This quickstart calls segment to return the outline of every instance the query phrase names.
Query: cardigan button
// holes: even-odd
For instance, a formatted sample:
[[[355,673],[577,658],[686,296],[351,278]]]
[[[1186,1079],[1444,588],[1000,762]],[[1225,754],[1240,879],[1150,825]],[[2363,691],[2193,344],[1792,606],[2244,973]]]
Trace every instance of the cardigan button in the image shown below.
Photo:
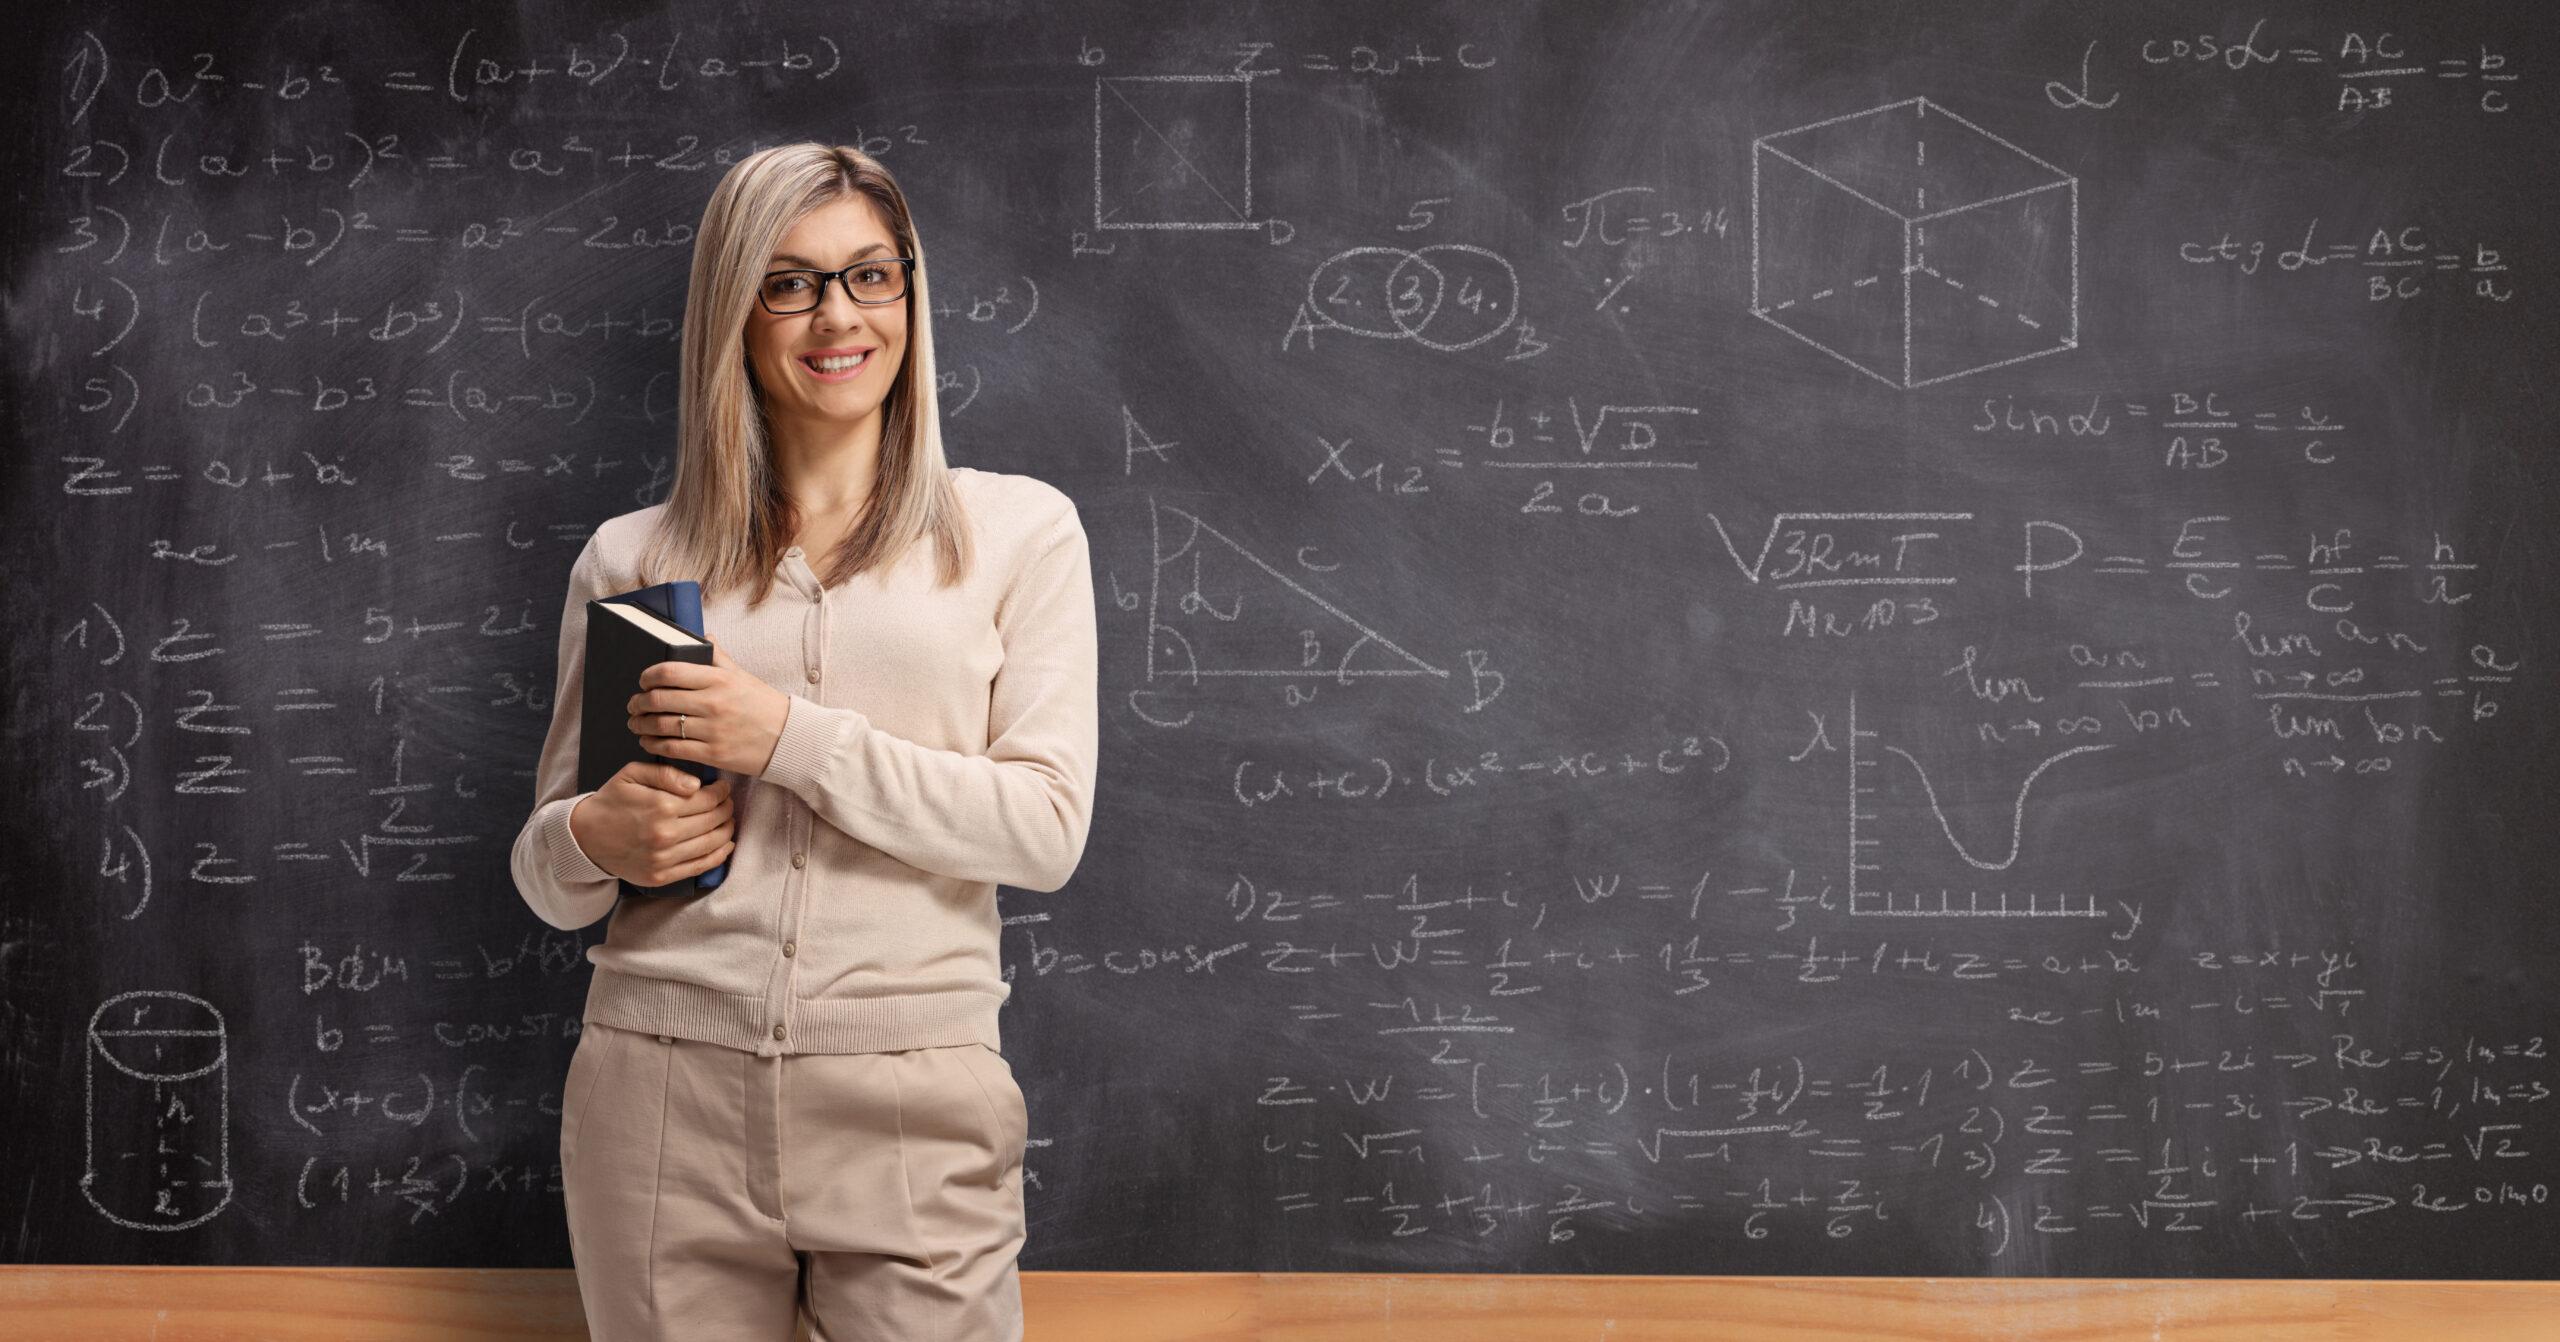
[[[820,668],[813,665],[807,668],[807,678],[809,682],[814,684],[819,682],[821,678]]]
[[[793,856],[792,861],[792,866],[796,869],[805,867],[807,859],[805,853],[796,852]]]
[[[785,1039],[786,1029],[784,1025],[777,1023],[773,1029],[773,1036],[777,1041]]]
[[[796,940],[787,940],[783,945],[783,954],[787,957],[792,957],[796,955]]]

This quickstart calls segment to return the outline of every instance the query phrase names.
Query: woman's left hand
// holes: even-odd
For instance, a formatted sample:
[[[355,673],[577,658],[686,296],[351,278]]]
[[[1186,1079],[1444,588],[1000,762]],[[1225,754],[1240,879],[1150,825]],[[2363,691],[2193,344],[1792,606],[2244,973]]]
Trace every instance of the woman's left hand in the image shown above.
[[[661,661],[640,673],[642,692],[629,699],[630,726],[647,750],[670,759],[706,763],[733,774],[759,777],[771,758],[789,711],[789,697],[744,670],[715,643],[713,665]]]

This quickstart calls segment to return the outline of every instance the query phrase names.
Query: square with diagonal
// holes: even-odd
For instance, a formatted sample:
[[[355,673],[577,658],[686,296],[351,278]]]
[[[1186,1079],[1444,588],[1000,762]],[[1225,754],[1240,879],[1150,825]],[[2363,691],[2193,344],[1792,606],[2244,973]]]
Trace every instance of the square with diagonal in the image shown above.
[[[1102,229],[1248,229],[1258,227],[1251,195],[1251,78],[1239,76],[1130,76],[1097,79],[1095,91],[1095,227]]]

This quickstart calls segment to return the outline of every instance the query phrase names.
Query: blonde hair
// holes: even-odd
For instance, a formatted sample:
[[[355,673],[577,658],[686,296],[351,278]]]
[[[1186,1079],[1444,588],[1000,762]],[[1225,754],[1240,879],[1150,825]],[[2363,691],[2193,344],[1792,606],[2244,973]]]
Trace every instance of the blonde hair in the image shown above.
[[[884,166],[857,148],[801,142],[761,150],[737,162],[717,184],[705,208],[693,253],[680,354],[678,461],[666,507],[643,550],[642,583],[692,576],[706,597],[744,587],[753,606],[769,595],[797,509],[772,466],[769,429],[744,347],[744,331],[765,268],[784,235],[813,210],[846,198],[865,198],[877,209],[903,254],[912,256],[906,355],[885,399],[880,459],[869,499],[820,581],[829,587],[868,569],[891,566],[921,539],[932,538],[943,586],[958,580],[970,563],[970,542],[941,442],[926,263],[905,197]]]

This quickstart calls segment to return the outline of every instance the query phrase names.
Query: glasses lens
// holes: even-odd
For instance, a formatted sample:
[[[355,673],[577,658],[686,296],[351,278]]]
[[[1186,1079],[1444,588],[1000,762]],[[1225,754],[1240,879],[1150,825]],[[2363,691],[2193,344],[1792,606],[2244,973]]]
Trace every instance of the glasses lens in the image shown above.
[[[897,263],[878,263],[859,267],[847,273],[846,282],[851,292],[861,302],[873,304],[891,301],[904,295],[906,269]]]
[[[779,315],[809,310],[817,305],[818,288],[815,276],[805,271],[782,271],[767,275],[762,282],[761,294],[765,307]]]

